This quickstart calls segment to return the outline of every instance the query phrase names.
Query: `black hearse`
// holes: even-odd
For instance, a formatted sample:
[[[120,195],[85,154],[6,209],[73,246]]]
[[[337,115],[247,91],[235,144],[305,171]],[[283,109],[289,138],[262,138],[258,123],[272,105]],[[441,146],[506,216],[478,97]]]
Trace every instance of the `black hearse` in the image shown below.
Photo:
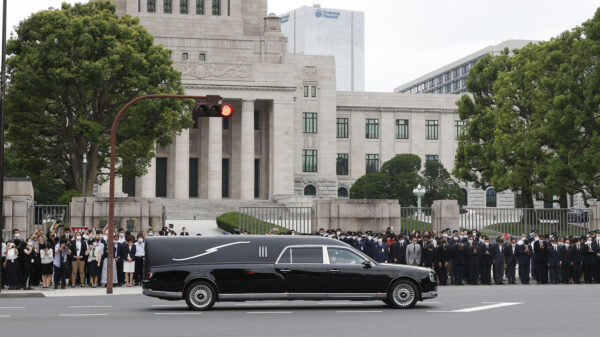
[[[437,297],[437,286],[434,272],[428,268],[378,263],[354,248],[337,240],[315,236],[244,236],[237,235],[214,237],[157,237],[148,239],[146,245],[145,278],[143,282],[144,295],[170,300],[185,300],[191,310],[208,310],[218,301],[271,300],[381,300],[394,308],[411,308],[417,301]]]

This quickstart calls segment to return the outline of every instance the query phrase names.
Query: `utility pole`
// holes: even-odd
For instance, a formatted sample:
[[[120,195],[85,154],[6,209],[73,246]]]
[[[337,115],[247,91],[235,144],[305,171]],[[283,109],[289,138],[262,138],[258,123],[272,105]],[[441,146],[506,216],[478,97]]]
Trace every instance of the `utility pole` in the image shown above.
[[[1,86],[0,129],[0,206],[0,248],[2,242],[4,242],[3,234],[4,226],[4,205],[3,201],[4,197],[4,135],[4,124],[6,92],[6,37],[7,15],[7,0],[3,0],[3,19],[2,42]],[[2,268],[0,268],[0,280],[2,277]]]

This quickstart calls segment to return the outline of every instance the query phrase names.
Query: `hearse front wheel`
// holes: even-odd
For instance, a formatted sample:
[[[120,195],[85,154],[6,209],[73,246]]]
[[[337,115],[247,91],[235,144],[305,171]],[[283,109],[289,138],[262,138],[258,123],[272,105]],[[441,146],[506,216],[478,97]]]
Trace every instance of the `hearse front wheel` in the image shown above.
[[[202,281],[198,281],[189,285],[186,290],[184,295],[186,303],[191,310],[200,311],[208,310],[212,308],[216,300],[217,295],[215,289],[210,283]]]
[[[400,280],[393,283],[388,294],[387,302],[388,300],[389,305],[395,308],[404,309],[412,308],[416,303],[419,297],[419,290],[417,286],[412,282],[407,280]]]

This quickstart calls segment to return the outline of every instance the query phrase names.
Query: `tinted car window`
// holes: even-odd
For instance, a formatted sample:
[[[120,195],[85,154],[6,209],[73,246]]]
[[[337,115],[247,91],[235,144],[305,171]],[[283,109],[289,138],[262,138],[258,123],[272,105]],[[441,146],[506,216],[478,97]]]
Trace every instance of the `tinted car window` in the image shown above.
[[[283,253],[280,258],[279,257],[278,263],[291,263],[290,254],[290,250],[288,247]]]
[[[332,248],[328,248],[328,253],[330,264],[362,264],[365,259],[359,255],[346,249]]]
[[[292,248],[291,254],[292,256],[292,264],[303,263],[323,263],[323,257],[322,248],[318,247],[312,248]]]

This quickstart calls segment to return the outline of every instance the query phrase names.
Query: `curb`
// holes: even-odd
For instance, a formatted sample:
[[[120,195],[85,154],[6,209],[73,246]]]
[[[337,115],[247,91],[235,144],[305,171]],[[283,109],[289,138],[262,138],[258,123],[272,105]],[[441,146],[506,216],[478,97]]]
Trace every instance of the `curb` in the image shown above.
[[[4,293],[0,294],[0,298],[44,298],[46,297],[43,293],[39,292],[31,292],[27,293],[10,293],[6,294]]]

